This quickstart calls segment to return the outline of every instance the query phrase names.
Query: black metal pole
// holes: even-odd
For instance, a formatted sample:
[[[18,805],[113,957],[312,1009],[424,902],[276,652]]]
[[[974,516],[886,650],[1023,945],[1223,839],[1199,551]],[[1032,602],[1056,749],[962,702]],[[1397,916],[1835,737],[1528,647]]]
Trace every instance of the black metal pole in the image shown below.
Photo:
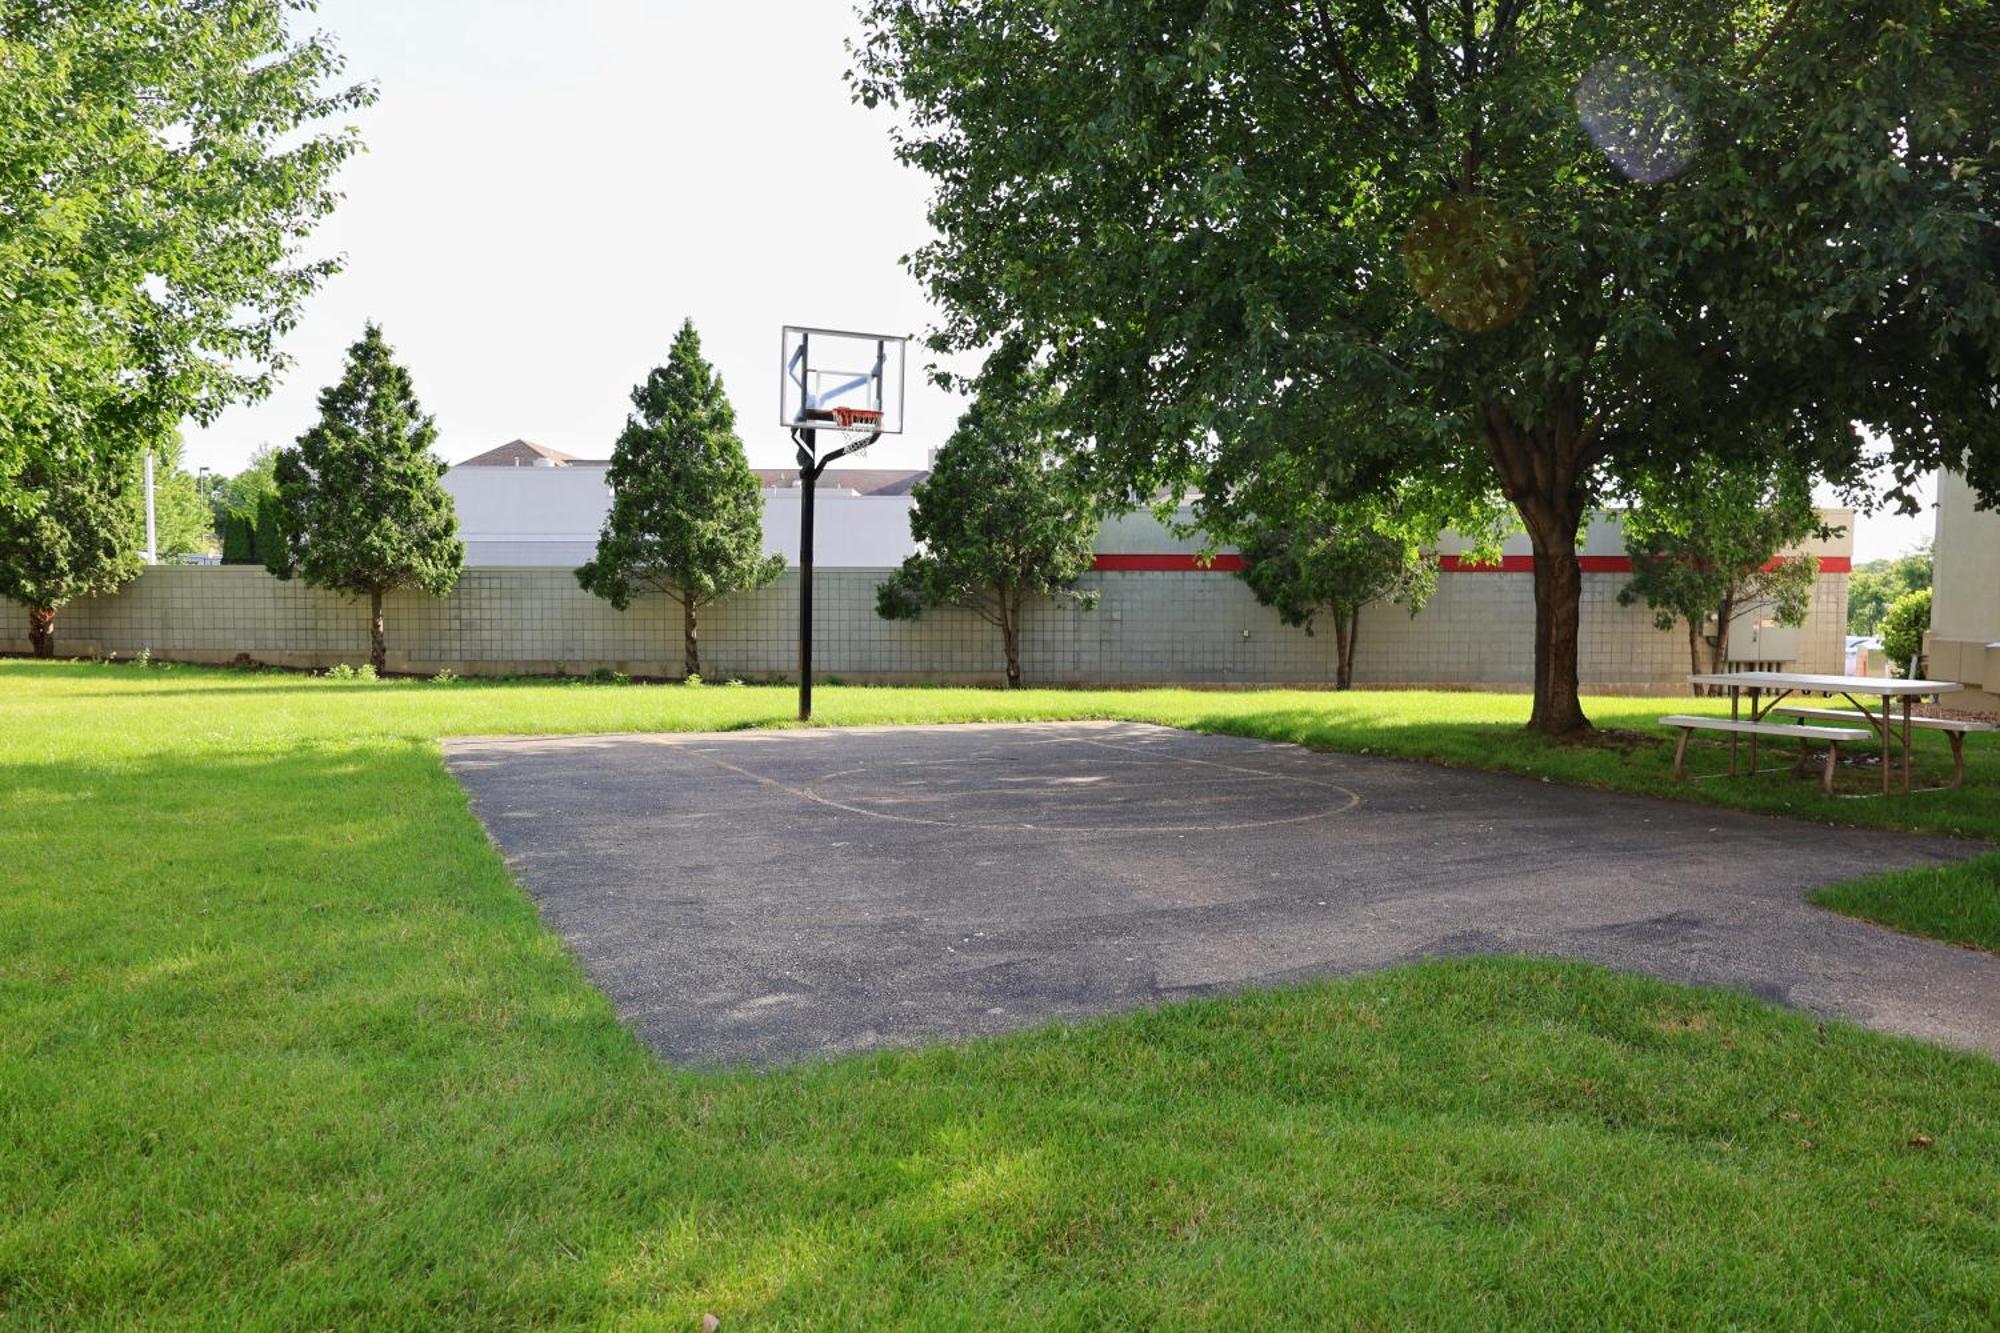
[[[800,559],[799,698],[799,721],[810,721],[812,712],[812,590],[815,498],[818,478],[829,464],[846,454],[867,448],[880,438],[880,431],[831,452],[823,458],[816,457],[816,429],[797,429],[793,431],[802,490]]]
[[[795,433],[799,443],[800,480],[802,488],[799,609],[800,615],[798,646],[799,680],[799,721],[810,721],[812,712],[812,595],[815,497],[819,464],[815,457],[816,431],[806,430]]]

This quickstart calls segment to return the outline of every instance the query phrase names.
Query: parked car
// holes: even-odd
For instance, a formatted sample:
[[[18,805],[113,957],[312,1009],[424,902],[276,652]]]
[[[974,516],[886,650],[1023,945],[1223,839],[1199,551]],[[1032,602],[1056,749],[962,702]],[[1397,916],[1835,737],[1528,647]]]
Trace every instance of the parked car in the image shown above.
[[[1846,637],[1845,660],[1845,673],[1852,676],[1888,676],[1889,665],[1882,651],[1882,640],[1878,635],[1850,635]]]

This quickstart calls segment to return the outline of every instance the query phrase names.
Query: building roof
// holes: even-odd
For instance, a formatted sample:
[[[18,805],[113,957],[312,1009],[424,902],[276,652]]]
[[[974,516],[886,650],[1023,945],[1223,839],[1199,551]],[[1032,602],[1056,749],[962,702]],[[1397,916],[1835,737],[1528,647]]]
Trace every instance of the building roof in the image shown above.
[[[603,460],[582,459],[525,439],[517,439],[462,461],[458,466],[473,466],[484,467],[602,465]]]
[[[915,483],[929,475],[926,470],[848,468],[827,470],[820,475],[817,488],[849,490],[861,495],[886,496],[907,495]],[[798,486],[799,474],[797,468],[754,469],[764,488],[789,489]]]

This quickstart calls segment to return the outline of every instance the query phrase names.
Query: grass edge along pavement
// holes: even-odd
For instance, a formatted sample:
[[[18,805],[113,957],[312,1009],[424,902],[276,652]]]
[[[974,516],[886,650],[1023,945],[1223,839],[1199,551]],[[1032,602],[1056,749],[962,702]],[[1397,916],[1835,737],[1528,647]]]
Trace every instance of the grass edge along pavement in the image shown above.
[[[202,671],[0,666],[0,1324],[503,1325],[617,1322],[693,1327],[710,1310],[731,1326],[1214,1326],[1849,1323],[1980,1326],[2000,1318],[2000,1064],[1710,993],[1580,966],[1507,959],[1445,962],[929,1050],[840,1060],[762,1076],[676,1073],[651,1059],[534,915],[439,762],[437,735],[761,725],[786,711],[783,690],[335,682]],[[823,700],[830,721],[1091,717],[1304,728],[1311,714],[1343,749],[1416,744],[1389,724],[1343,726],[1392,698],[833,690]],[[1420,696],[1443,743],[1506,747],[1502,697]],[[1601,701],[1598,720],[1617,727],[1663,701]]]
[[[1959,790],[1877,796],[1871,768],[1845,777],[1848,795],[1828,800],[1810,783],[1767,773],[1739,780],[1725,777],[1727,741],[1697,741],[1690,751],[1691,782],[1671,780],[1671,742],[1655,720],[1665,712],[1727,713],[1726,700],[1601,695],[1586,700],[1600,734],[1582,744],[1558,744],[1524,731],[1526,695],[1471,692],[1145,689],[1004,691],[945,687],[853,687],[822,684],[818,725],[1089,720],[1147,722],[1353,753],[1379,754],[1821,822],[1947,834],[2000,843],[2000,735],[1966,737],[1966,781]],[[164,664],[151,668],[197,688],[258,693],[319,686],[356,691],[352,722],[365,728],[368,703],[393,700],[406,714],[446,708],[431,692],[521,691],[536,700],[562,699],[563,709],[527,724],[445,723],[405,734],[442,735],[722,729],[795,726],[789,687],[645,685],[572,678],[333,681],[298,674]],[[2000,952],[2000,850],[1960,865],[1929,871],[1865,878],[1817,891],[1810,900],[1829,910],[1964,947]],[[1913,737],[1918,786],[1940,782],[1951,772],[1946,738],[1920,731]],[[52,664],[0,659],[3,672],[142,670],[134,664],[74,662]],[[620,692],[581,707],[577,690]],[[395,728],[394,712],[377,724]]]

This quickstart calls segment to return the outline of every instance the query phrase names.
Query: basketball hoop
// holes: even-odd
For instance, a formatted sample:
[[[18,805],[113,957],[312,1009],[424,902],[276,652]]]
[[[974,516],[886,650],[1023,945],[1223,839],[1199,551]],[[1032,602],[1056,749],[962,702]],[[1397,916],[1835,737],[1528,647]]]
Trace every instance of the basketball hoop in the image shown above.
[[[845,453],[850,456],[860,454],[879,439],[882,433],[883,411],[842,406],[833,409],[833,430],[845,440]]]
[[[788,326],[782,330],[779,420],[795,442],[801,489],[799,563],[799,717],[804,722],[812,719],[812,578],[815,499],[818,481],[828,465],[847,455],[858,455],[886,434],[901,434],[904,399],[903,371],[906,337]],[[838,447],[821,448],[822,437],[838,437]]]

